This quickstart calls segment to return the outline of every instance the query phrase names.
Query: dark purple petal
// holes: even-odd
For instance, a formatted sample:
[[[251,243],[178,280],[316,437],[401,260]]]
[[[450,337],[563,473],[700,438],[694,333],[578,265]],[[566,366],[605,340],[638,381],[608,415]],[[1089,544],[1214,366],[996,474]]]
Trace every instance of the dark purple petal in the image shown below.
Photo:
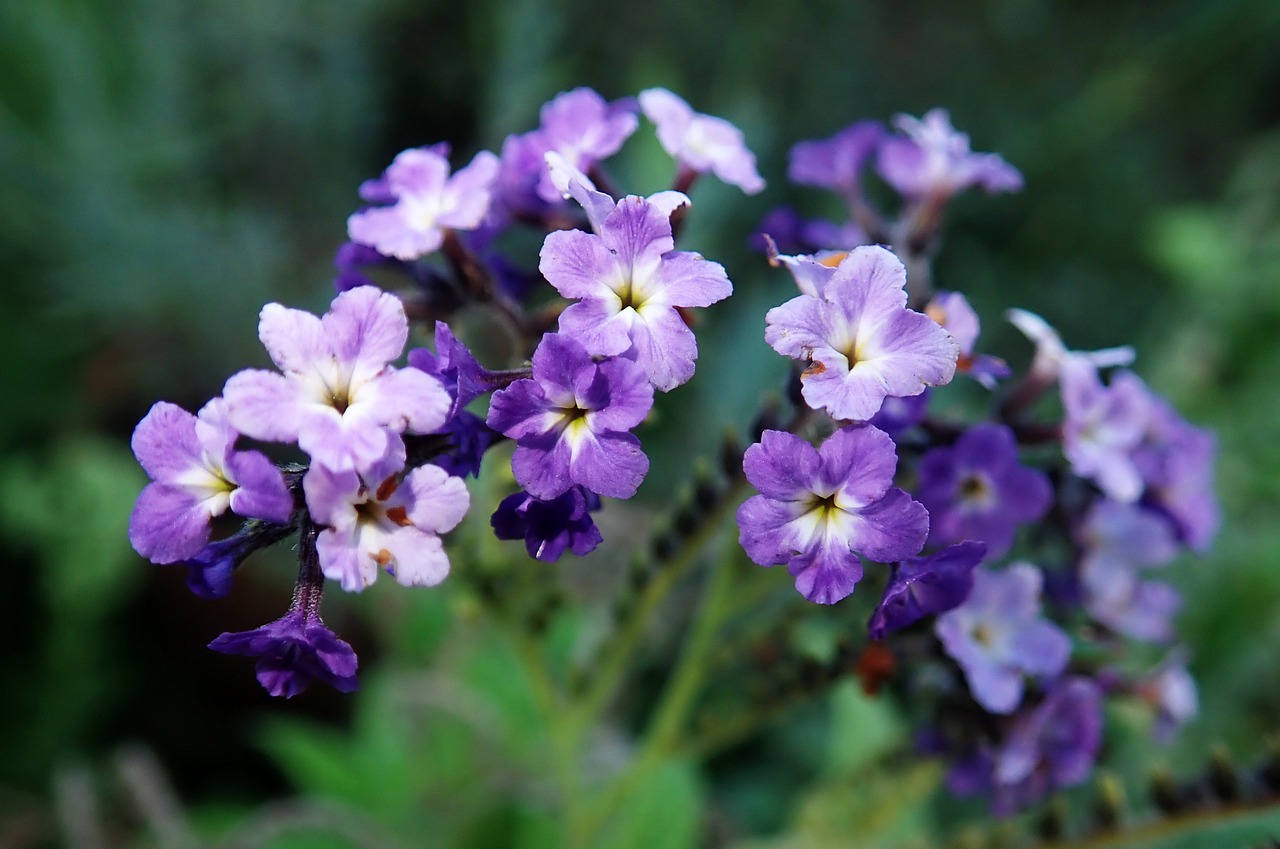
[[[210,649],[223,653],[257,657],[257,679],[272,696],[290,698],[306,690],[314,680],[345,693],[358,689],[356,656],[350,645],[340,639],[319,620],[297,609],[277,620],[252,631],[222,634],[208,645]]]
[[[537,499],[524,492],[518,492],[504,499],[491,518],[491,524],[498,539],[511,540],[524,539],[529,557],[546,562],[555,562],[568,549],[578,556],[584,556],[594,550],[603,539],[589,512],[600,508],[598,496],[576,485],[557,498],[547,501]]]
[[[898,564],[878,606],[869,620],[868,629],[871,638],[879,640],[924,618],[951,610],[965,601],[973,587],[973,570],[986,556],[987,546],[980,542],[966,541],[946,548],[926,557],[911,559]]]

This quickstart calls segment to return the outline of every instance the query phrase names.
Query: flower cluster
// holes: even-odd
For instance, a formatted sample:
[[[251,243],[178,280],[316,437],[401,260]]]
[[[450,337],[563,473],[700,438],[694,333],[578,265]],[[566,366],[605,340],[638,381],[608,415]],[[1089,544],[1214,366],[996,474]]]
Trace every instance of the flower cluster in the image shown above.
[[[1043,318],[1016,309],[1008,317],[1037,346],[1030,367],[1018,381],[1003,360],[978,352],[979,318],[960,292],[934,292],[929,267],[946,204],[955,193],[975,185],[991,192],[1020,189],[1021,175],[997,155],[974,153],[940,109],[919,120],[901,115],[894,135],[875,122],[860,122],[825,140],[799,143],[792,149],[789,174],[794,182],[834,191],[848,207],[847,222],[807,222],[788,209],[769,214],[762,229],[770,262],[788,271],[800,293],[765,316],[765,340],[779,353],[796,361],[802,406],[788,432],[769,431],[746,454],[742,471],[758,492],[737,511],[741,544],[750,559],[763,566],[786,564],[804,598],[823,605],[842,601],[864,578],[865,559],[886,564],[867,634],[887,651],[931,641],[934,660],[907,669],[899,680],[915,696],[930,693],[938,723],[927,736],[934,751],[953,760],[949,784],[958,794],[985,793],[1002,814],[1087,777],[1099,747],[1104,695],[1128,695],[1152,705],[1161,735],[1195,713],[1195,695],[1183,652],[1174,650],[1156,670],[1102,668],[1079,646],[1102,643],[1114,657],[1127,640],[1168,646],[1177,640],[1172,618],[1181,603],[1172,585],[1146,576],[1187,548],[1204,551],[1219,522],[1212,490],[1213,438],[1183,420],[1132,372],[1112,369],[1132,363],[1131,348],[1072,352]],[[960,372],[992,392],[989,412],[974,422],[931,415],[931,397]],[[870,170],[902,199],[895,216],[885,216],[864,190]],[[1041,399],[1057,394],[1060,417],[1043,419]],[[984,715],[982,722],[957,723],[955,716]]]
[[[605,498],[634,496],[650,465],[634,430],[647,418],[656,392],[669,392],[693,377],[698,347],[683,312],[725,299],[733,290],[722,265],[675,247],[674,212],[690,204],[684,192],[705,171],[753,193],[764,187],[740,132],[725,120],[696,113],[679,97],[659,88],[611,104],[585,87],[559,95],[543,107],[538,129],[506,139],[500,155],[483,150],[452,174],[447,143],[405,150],[377,177],[358,187],[366,206],[349,216],[348,242],[337,251],[337,295],[323,317],[272,303],[262,309],[258,335],[278,370],[244,370],[196,416],[168,403],[158,403],[138,426],[132,446],[151,480],[134,509],[129,535],[137,552],[157,563],[186,565],[192,590],[210,598],[228,594],[234,572],[258,549],[297,536],[300,565],[292,607],[282,619],[251,632],[218,636],[211,649],[257,657],[260,683],[274,695],[294,696],[316,680],[345,691],[356,688],[356,654],[319,619],[319,602],[325,580],[358,593],[384,572],[405,586],[436,586],[451,572],[442,537],[461,523],[471,504],[464,477],[477,474],[489,448],[512,441],[511,472],[520,489],[497,505],[491,522],[498,538],[523,540],[530,557],[548,561],[593,550],[602,538],[591,516]],[[592,177],[638,127],[641,108],[676,163],[676,189],[647,197],[601,192]],[[456,336],[448,320],[469,303],[488,309],[513,332],[512,368],[486,369]],[[544,242],[535,263],[499,250],[505,231],[518,228],[543,232]],[[295,446],[300,461],[277,466],[260,451],[237,447],[246,440]],[[434,350],[416,347],[398,367],[411,335],[411,317],[434,331]],[[239,530],[215,540],[211,520],[229,510],[243,521]],[[547,292],[566,299],[548,321]],[[398,292],[382,291],[374,278],[404,282]],[[489,395],[487,416],[468,409]]]

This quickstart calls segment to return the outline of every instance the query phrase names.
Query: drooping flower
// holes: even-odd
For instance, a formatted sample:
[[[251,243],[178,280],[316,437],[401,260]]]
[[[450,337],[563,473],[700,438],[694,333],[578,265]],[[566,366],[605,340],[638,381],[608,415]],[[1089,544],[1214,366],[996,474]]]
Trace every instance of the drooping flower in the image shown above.
[[[827,139],[800,142],[792,147],[789,155],[788,178],[795,183],[833,190],[850,200],[860,193],[861,171],[885,138],[885,130],[879,122],[867,120],[855,123]]]
[[[630,498],[648,471],[648,460],[631,430],[643,420],[652,406],[653,390],[642,368],[628,359],[612,358],[597,363],[578,341],[562,334],[546,334],[532,357],[532,377],[517,381],[493,394],[487,421],[490,427],[514,439],[517,445],[511,464],[517,482],[532,495],[543,500],[555,499],[576,484],[608,497]]]
[[[647,199],[629,195],[613,207],[612,200],[575,180],[570,186],[583,201],[596,233],[562,229],[548,235],[541,250],[539,270],[565,298],[581,299],[564,310],[559,321],[560,333],[574,337],[594,356],[624,356],[640,364],[655,387],[665,392],[687,381],[693,374],[697,351],[694,335],[679,312],[679,308],[706,307],[729,296],[733,289],[722,266],[695,253],[675,250],[670,218],[673,203],[686,198],[673,192]]]
[[[893,123],[905,135],[888,137],[879,146],[876,166],[879,173],[897,192],[910,199],[937,198],[945,199],[973,185],[980,186],[989,193],[1020,190],[1024,184],[1020,172],[998,155],[971,152],[969,138],[952,127],[948,112],[943,109],[932,109],[921,120],[907,115],[897,115]]]
[[[906,269],[892,253],[882,247],[860,247],[853,249],[822,288],[820,297],[802,295],[766,313],[766,341],[782,355],[810,361],[802,377],[802,395],[811,408],[824,409],[836,419],[865,421],[875,415],[886,397],[919,395],[928,386],[947,384],[954,375],[959,349],[955,339],[925,315],[906,308]]]
[[[746,148],[742,132],[731,123],[721,118],[694,112],[686,101],[666,89],[652,88],[641,92],[638,98],[642,111],[656,125],[658,138],[664,149],[684,167],[696,173],[714,172],[724,182],[740,187],[746,194],[756,194],[766,186],[758,172],[754,155]]]
[[[768,429],[745,453],[743,468],[748,480],[761,493],[747,500],[737,511],[741,545],[752,560],[762,566],[786,564],[799,592],[813,603],[832,604],[850,595],[863,573],[862,557],[885,563],[909,558],[919,551],[928,533],[928,515],[922,506],[892,484],[897,458],[893,441],[887,434],[869,426],[842,428],[816,449],[797,435]]]
[[[446,230],[468,230],[476,228],[484,219],[490,204],[490,189],[498,170],[498,158],[488,151],[478,153],[470,164],[450,176],[447,157],[433,148],[415,148],[401,152],[387,169],[381,182],[390,205],[368,208],[355,213],[348,219],[348,232],[352,241],[374,247],[379,253],[407,261],[432,253],[442,245]]]
[[[601,502],[597,495],[579,486],[573,486],[560,496],[549,500],[538,499],[521,490],[503,499],[490,519],[497,539],[508,540],[523,539],[530,557],[545,562],[556,562],[568,549],[578,556],[584,556],[594,550],[603,539],[589,513],[600,508]]]
[[[874,640],[882,640],[887,634],[903,629],[928,616],[940,614],[953,609],[965,601],[973,587],[973,570],[987,555],[987,547],[983,542],[966,541],[940,550],[928,556],[906,560],[896,565],[881,600],[868,623],[869,636]]]
[[[975,569],[973,589],[963,604],[938,618],[934,629],[948,655],[957,661],[964,673],[974,699],[986,710],[999,714],[1011,714],[1022,701],[1025,674],[1051,678],[1061,673],[1070,659],[1071,639],[1058,627],[1042,617],[1040,600],[1042,577],[1040,570],[1028,563],[1015,563],[998,573],[981,567]]]
[[[360,473],[354,471],[334,472],[322,466],[313,466],[304,477],[303,485],[309,510],[316,523],[326,526],[317,539],[319,566],[325,577],[338,582],[345,591],[360,591],[374,582],[380,569],[385,570],[404,586],[431,586],[439,583],[449,574],[449,561],[438,536],[456,527],[469,507],[469,495],[462,480],[431,464],[417,467],[398,479],[405,460],[403,446]]]
[[[1045,472],[1020,464],[1014,432],[1002,425],[984,422],[965,431],[953,445],[933,448],[923,456],[918,467],[919,483],[918,496],[930,513],[930,543],[940,545],[968,540],[980,540],[986,543],[993,559],[1005,554],[1012,545],[1019,524],[1036,521],[1045,515],[1052,503],[1052,487]]]
[[[169,564],[197,557],[210,539],[210,520],[230,509],[238,515],[282,522],[288,520],[295,504],[278,468],[260,452],[232,450],[239,434],[228,421],[226,402],[216,397],[194,415],[171,403],[157,402],[137,426],[132,437],[133,453],[152,480],[140,494],[130,519],[129,538],[136,552],[156,563]]]
[[[258,682],[274,697],[290,698],[306,690],[315,680],[346,694],[359,688],[356,676],[358,660],[350,645],[336,636],[319,618],[317,610],[309,610],[304,606],[297,606],[282,618],[253,630],[244,632],[224,633],[210,643],[209,648],[218,652],[257,658],[256,671]]]
[[[259,328],[260,339],[283,374],[249,369],[230,377],[225,388],[228,418],[236,429],[253,438],[281,442],[295,442],[318,463],[337,473],[366,468],[393,451],[403,452],[401,433],[431,433],[443,425],[453,401],[438,379],[418,369],[397,369],[388,364],[401,356],[409,332],[403,304],[395,296],[367,286],[340,293],[322,318],[273,303],[263,308]]]

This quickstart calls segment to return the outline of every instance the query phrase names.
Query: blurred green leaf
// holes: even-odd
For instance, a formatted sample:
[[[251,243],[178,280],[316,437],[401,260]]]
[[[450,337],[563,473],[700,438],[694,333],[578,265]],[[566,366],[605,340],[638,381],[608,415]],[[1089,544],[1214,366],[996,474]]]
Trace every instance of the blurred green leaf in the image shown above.
[[[654,768],[626,799],[609,832],[601,844],[614,849],[650,849],[661,846],[665,849],[685,849],[699,845],[704,798],[704,791],[695,764],[682,760],[669,760]]]

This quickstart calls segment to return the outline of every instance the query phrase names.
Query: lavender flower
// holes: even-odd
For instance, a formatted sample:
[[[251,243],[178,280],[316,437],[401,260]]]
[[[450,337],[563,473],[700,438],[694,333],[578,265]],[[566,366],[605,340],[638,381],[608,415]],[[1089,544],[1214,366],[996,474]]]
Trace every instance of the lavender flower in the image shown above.
[[[397,477],[404,464],[403,448],[398,454],[391,453],[361,473],[353,471],[335,472],[321,466],[313,466],[302,481],[309,510],[316,523],[326,526],[316,542],[320,567],[325,577],[339,582],[345,591],[360,591],[374,582],[381,567],[404,586],[431,586],[439,583],[449,574],[449,561],[438,536],[457,526],[469,508],[469,495],[461,479],[449,475],[440,467],[427,464],[414,469],[398,481]]]
[[[697,351],[695,338],[678,309],[708,306],[731,295],[732,287],[722,266],[691,252],[675,251],[670,219],[672,204],[685,197],[671,192],[650,200],[631,195],[612,207],[612,200],[583,186],[580,179],[570,178],[568,189],[583,200],[596,231],[591,234],[576,230],[549,233],[541,250],[540,271],[564,297],[582,299],[566,308],[560,317],[559,331],[580,341],[593,356],[624,356],[640,364],[655,387],[665,392],[687,381],[693,374]]]
[[[629,360],[614,358],[597,363],[577,340],[560,334],[546,334],[532,357],[532,378],[520,380],[493,394],[488,417],[489,426],[517,441],[511,465],[517,482],[536,498],[549,500],[560,496],[576,484],[603,496],[631,498],[648,470],[648,460],[630,429],[642,422],[652,405],[653,391],[642,368]]]
[[[155,563],[168,564],[197,557],[209,541],[211,519],[230,509],[239,515],[283,522],[293,513],[293,500],[278,469],[261,452],[232,450],[238,434],[228,422],[226,405],[222,398],[214,398],[196,416],[171,403],[157,402],[135,429],[132,439],[133,453],[152,480],[140,494],[130,519],[129,539],[137,552]]]
[[[747,194],[756,194],[766,186],[758,172],[754,155],[746,148],[742,132],[729,122],[721,118],[694,112],[687,102],[671,92],[661,88],[652,88],[641,92],[638,99],[644,113],[657,127],[658,139],[666,152],[678,160],[681,166],[695,173],[713,172],[724,182],[738,186]]]
[[[766,313],[766,341],[782,355],[810,361],[802,377],[804,399],[813,409],[825,409],[834,419],[865,420],[875,415],[886,397],[919,395],[927,386],[943,385],[953,378],[959,349],[953,337],[926,316],[906,308],[906,269],[893,254],[881,247],[860,247],[853,249],[822,288],[820,297],[802,295]]]
[[[1153,394],[1149,396],[1147,429],[1133,456],[1133,461],[1145,484],[1144,499],[1167,516],[1174,523],[1181,541],[1196,551],[1207,551],[1220,523],[1220,510],[1213,488],[1213,469],[1217,448],[1213,434],[1189,424],[1163,399]]]
[[[1060,628],[1040,616],[1041,572],[1028,563],[1015,563],[999,573],[980,568],[974,571],[974,587],[965,603],[938,618],[935,630],[947,654],[958,662],[965,674],[972,695],[981,706],[992,713],[1011,714],[1018,706],[1023,696],[1023,673],[1052,678],[1062,672],[1071,656],[1071,640]]]
[[[258,334],[271,357],[284,374],[249,369],[230,377],[224,390],[228,419],[240,432],[260,440],[297,443],[318,464],[338,473],[362,469],[379,461],[390,452],[403,452],[401,432],[430,433],[442,426],[453,401],[437,379],[418,369],[396,369],[388,364],[400,356],[408,336],[408,322],[399,298],[371,287],[362,287],[338,294],[324,318],[270,303],[262,311]]]
[[[488,151],[479,152],[469,165],[450,176],[447,157],[429,147],[402,151],[384,173],[382,184],[392,205],[363,209],[348,219],[348,232],[352,241],[374,247],[382,254],[408,261],[430,253],[441,247],[446,229],[468,230],[480,226],[490,205],[490,187],[498,171],[498,158]]]
[[[257,657],[256,678],[271,696],[290,698],[306,690],[314,680],[346,694],[359,688],[356,676],[358,661],[350,645],[336,636],[319,618],[318,610],[296,605],[285,617],[251,631],[222,634],[209,644],[209,648],[220,653]]]
[[[597,495],[579,486],[573,486],[560,496],[549,500],[540,500],[523,491],[517,492],[503,499],[490,519],[497,539],[508,540],[524,539],[529,557],[546,562],[556,562],[568,549],[578,556],[584,556],[594,550],[603,539],[589,513],[600,508],[601,502]]]
[[[986,423],[978,425],[964,432],[953,446],[933,448],[922,457],[918,468],[919,482],[918,496],[931,515],[930,544],[941,545],[968,540],[984,540],[993,559],[1002,556],[1011,547],[1019,524],[1036,521],[1045,515],[1052,502],[1052,488],[1048,477],[1040,470],[1021,465],[1013,432],[1007,426]]]
[[[885,138],[885,132],[881,124],[875,121],[860,121],[842,130],[829,139],[799,142],[791,148],[789,159],[788,176],[793,183],[831,189],[851,201],[860,194],[860,172]]]
[[[897,564],[880,602],[868,623],[869,637],[879,641],[889,633],[901,630],[928,616],[940,614],[953,609],[965,601],[973,587],[973,570],[987,554],[987,546],[982,542],[967,541],[945,548],[926,557],[909,559]]]
[[[832,604],[850,595],[863,572],[862,557],[884,562],[906,559],[920,550],[928,531],[928,517],[924,508],[892,484],[897,458],[892,438],[871,426],[839,429],[817,449],[794,434],[769,430],[745,454],[743,468],[749,482],[761,493],[747,500],[737,511],[741,545],[752,560],[765,567],[785,563],[801,595],[815,603]]]
[[[1143,382],[1130,372],[1117,372],[1109,386],[1103,385],[1093,364],[1081,358],[1070,358],[1061,366],[1060,379],[1065,416],[1063,424],[1063,450],[1075,474],[1094,481],[1107,496],[1118,501],[1131,502],[1142,496],[1143,479],[1134,461],[1134,453],[1146,431],[1150,414],[1150,394]]]
[[[953,129],[946,109],[933,109],[920,120],[904,114],[896,116],[894,123],[905,136],[886,138],[878,149],[877,168],[881,176],[902,195],[910,199],[936,198],[945,199],[973,185],[979,185],[988,192],[1016,191],[1022,188],[1023,180],[1019,171],[997,155],[972,153],[968,136]]]

